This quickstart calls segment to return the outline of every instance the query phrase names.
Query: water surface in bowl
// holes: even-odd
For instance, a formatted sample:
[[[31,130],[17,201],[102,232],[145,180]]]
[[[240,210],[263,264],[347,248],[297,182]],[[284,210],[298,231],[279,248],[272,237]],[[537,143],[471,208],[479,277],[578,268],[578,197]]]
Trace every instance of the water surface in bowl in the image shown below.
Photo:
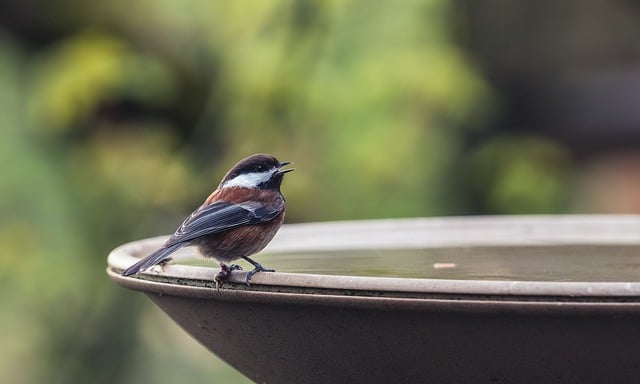
[[[471,280],[546,281],[591,282],[640,282],[640,247],[632,246],[574,246],[561,245],[557,246],[497,247],[443,248],[417,249],[339,251],[319,251],[299,253],[261,254],[254,257],[262,264],[282,272],[339,275],[395,277]],[[185,263],[190,264],[213,266],[213,262],[193,259]],[[238,264],[246,268],[251,267],[241,260]]]

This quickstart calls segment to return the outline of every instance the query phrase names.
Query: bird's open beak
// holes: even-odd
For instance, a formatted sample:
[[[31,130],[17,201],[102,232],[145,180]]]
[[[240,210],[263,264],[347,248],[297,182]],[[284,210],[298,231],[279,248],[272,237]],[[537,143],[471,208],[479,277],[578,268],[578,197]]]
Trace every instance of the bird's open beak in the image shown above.
[[[286,169],[281,169],[284,167],[288,165],[293,164],[292,162],[280,162],[278,168],[278,173],[281,174],[287,173],[295,170],[294,168]]]

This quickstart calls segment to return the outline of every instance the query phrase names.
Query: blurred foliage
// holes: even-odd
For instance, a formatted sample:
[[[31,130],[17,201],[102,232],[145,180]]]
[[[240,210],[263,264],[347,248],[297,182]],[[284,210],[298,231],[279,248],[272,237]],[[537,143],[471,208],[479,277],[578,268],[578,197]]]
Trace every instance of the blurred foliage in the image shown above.
[[[32,81],[33,91],[30,101],[30,111],[37,128],[54,131],[53,133],[73,128],[78,122],[84,121],[93,114],[100,105],[118,99],[123,99],[149,106],[167,105],[174,96],[172,75],[161,61],[135,52],[122,41],[107,35],[87,32],[72,37],[58,44],[48,52],[43,53],[35,62]]]
[[[570,204],[570,194],[572,183],[571,160],[565,149],[552,141],[536,137],[514,137],[504,136],[488,142],[469,156],[470,164],[468,168],[471,172],[470,182],[477,198],[485,204],[484,210],[498,214],[527,214],[545,212],[560,212]]]
[[[187,213],[197,206],[234,162],[253,152],[268,152],[295,163],[297,170],[282,186],[289,203],[288,222],[495,212],[552,212],[565,210],[571,161],[563,147],[538,138],[516,138],[489,142],[468,156],[463,150],[466,133],[484,125],[498,111],[491,91],[467,56],[454,44],[451,34],[454,18],[447,2],[441,0],[365,1],[321,1],[223,2],[143,0],[132,3],[109,1],[96,3],[69,1],[51,3],[34,1],[27,16],[33,24],[0,28],[0,159],[5,166],[0,179],[0,326],[6,330],[0,350],[0,383],[158,382],[247,382],[222,363],[211,364],[211,357],[155,310],[143,297],[117,288],[104,276],[105,256],[116,245],[139,238],[171,232]],[[7,6],[4,14],[24,17],[24,9]]]

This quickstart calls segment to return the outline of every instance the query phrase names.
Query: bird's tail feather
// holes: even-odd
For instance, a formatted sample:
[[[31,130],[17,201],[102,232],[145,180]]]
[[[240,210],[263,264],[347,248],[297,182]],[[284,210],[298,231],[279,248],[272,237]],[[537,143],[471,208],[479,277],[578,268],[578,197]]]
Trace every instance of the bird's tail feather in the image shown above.
[[[139,261],[135,264],[123,271],[122,276],[129,276],[145,270],[164,261],[170,259],[169,255],[185,245],[184,243],[177,243],[167,247],[162,247]]]

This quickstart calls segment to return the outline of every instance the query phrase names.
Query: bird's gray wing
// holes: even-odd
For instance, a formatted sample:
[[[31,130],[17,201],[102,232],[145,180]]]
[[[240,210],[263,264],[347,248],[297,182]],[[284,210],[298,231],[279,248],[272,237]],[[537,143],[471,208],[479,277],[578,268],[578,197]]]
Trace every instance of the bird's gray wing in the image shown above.
[[[208,205],[203,205],[187,218],[171,237],[166,241],[165,246],[170,246],[174,244],[187,242],[201,236],[213,234],[241,226],[255,224],[268,221],[276,217],[282,210],[282,204],[276,204],[268,206],[256,201],[247,201],[238,204],[225,202],[218,202]]]

